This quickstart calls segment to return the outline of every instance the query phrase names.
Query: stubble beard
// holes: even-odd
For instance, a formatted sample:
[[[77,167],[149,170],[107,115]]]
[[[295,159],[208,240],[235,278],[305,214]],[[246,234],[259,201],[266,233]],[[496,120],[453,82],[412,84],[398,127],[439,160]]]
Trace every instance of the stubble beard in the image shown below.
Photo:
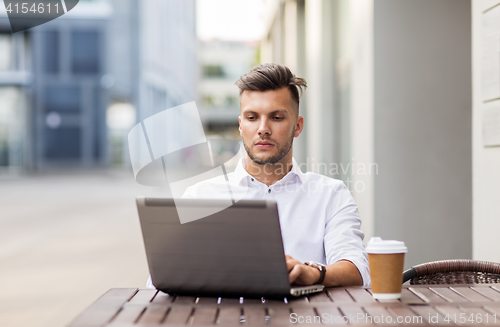
[[[263,159],[257,158],[245,141],[244,143],[244,147],[246,151],[249,158],[254,162],[260,165],[268,165],[277,163],[281,160],[288,154],[292,147],[294,138],[292,134],[287,143],[282,147],[277,143],[275,142],[277,149],[278,150],[276,154]],[[269,140],[268,138],[264,138],[261,140]]]

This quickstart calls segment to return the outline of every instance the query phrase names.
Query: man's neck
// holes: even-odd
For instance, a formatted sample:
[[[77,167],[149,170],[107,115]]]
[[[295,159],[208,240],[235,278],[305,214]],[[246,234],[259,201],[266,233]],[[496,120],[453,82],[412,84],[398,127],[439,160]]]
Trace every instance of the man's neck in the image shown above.
[[[274,164],[267,164],[263,165],[255,163],[251,158],[247,157],[246,160],[247,161],[246,170],[248,173],[260,182],[268,186],[272,185],[283,178],[292,168],[293,164],[292,157],[291,155],[287,156],[278,162]]]

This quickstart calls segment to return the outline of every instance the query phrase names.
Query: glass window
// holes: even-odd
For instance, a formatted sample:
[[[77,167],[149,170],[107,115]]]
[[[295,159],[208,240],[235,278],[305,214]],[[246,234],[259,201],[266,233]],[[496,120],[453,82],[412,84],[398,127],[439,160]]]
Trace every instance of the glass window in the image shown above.
[[[56,111],[77,112],[81,111],[81,99],[80,88],[76,86],[60,85],[55,86],[46,86],[44,94],[44,112]]]
[[[131,103],[127,102],[115,101],[107,108],[106,117],[106,121],[108,129],[109,145],[110,156],[112,164],[119,166],[125,165],[128,160],[127,156],[128,152],[127,136],[128,132],[136,122],[136,109]]]
[[[100,158],[104,155],[106,138],[106,134],[105,113],[102,102],[103,92],[99,86],[94,86],[93,105],[93,131],[94,135],[93,154],[94,159],[98,160]]]
[[[218,65],[204,65],[203,68],[203,74],[205,77],[212,78],[221,78],[225,76],[225,74],[222,66]]]
[[[0,86],[0,166],[18,166],[21,164],[22,146],[22,136],[23,130],[22,113],[24,109],[21,93],[19,87],[5,86]]]
[[[252,67],[246,63],[228,63],[226,64],[225,64],[224,68],[228,77],[232,79],[237,79],[241,76],[245,74]]]
[[[47,128],[44,130],[45,138],[44,136],[45,146],[45,157],[48,159],[80,159],[81,147],[81,128],[65,128],[51,129]]]
[[[204,106],[209,107],[213,106],[214,104],[214,99],[212,95],[203,95],[202,99]]]
[[[78,74],[98,74],[100,70],[99,57],[99,33],[95,31],[73,31],[71,34],[71,68],[73,73]]]
[[[59,33],[55,31],[51,31],[42,33],[42,52],[43,56],[42,63],[42,69],[44,73],[51,74],[55,74],[59,72],[59,64],[60,60],[59,53],[60,53],[59,48]]]
[[[12,40],[11,35],[2,33],[0,33],[0,71],[11,70],[12,68]]]
[[[235,106],[239,104],[239,97],[233,96],[227,96],[226,98],[226,102],[228,106]]]
[[[0,123],[0,167],[10,166],[9,165],[9,133],[9,125]]]

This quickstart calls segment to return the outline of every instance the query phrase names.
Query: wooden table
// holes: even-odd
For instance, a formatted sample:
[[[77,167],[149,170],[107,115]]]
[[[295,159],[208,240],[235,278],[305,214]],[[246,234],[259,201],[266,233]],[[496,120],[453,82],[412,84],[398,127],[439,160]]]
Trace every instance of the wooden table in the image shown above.
[[[465,285],[403,286],[402,299],[396,302],[379,302],[373,299],[368,287],[330,288],[321,293],[299,298],[278,300],[241,299],[175,296],[170,296],[152,289],[111,289],[101,297],[71,323],[69,327],[96,326],[155,326],[159,324],[174,325],[224,325],[228,326],[247,325],[251,326],[340,324],[385,326],[392,325],[432,325],[436,326],[451,325],[471,326],[484,325],[500,325],[500,284]]]

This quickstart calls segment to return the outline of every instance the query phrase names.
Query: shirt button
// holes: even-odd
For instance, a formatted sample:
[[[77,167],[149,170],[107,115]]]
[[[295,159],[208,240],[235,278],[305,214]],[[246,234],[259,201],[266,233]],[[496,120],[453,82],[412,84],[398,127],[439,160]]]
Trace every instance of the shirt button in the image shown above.
[[[251,178],[252,183],[254,180],[254,178]]]
[[[268,189],[268,193],[271,193],[271,189]]]

